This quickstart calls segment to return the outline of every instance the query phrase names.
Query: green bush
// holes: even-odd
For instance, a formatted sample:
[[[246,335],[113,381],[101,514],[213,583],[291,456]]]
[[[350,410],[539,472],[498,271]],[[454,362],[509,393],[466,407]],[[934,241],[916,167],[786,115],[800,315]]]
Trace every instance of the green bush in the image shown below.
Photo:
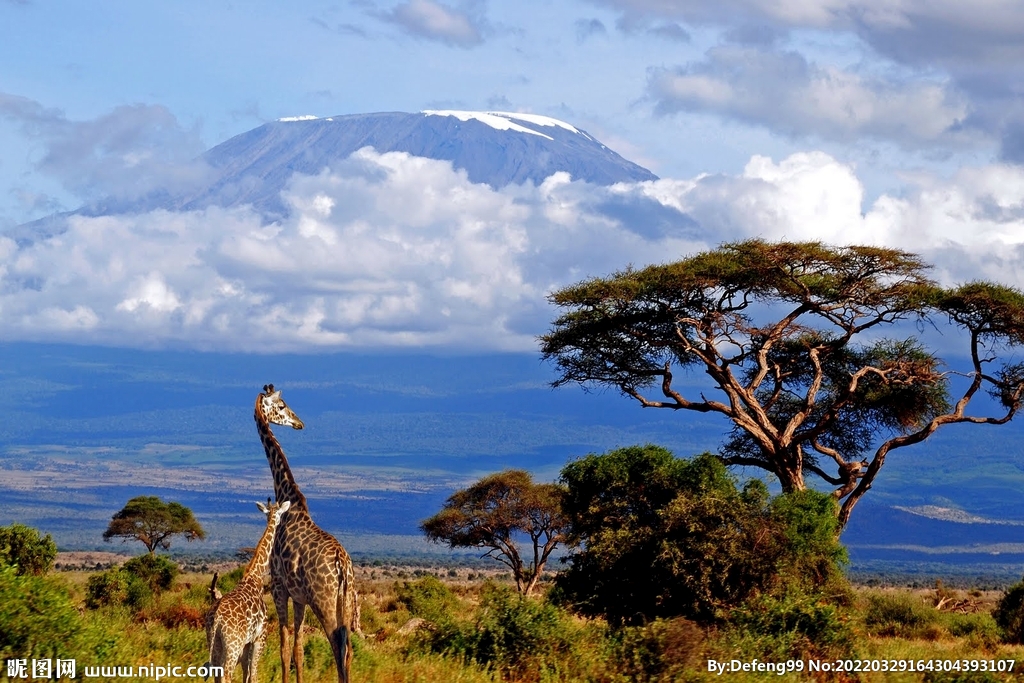
[[[20,575],[13,566],[0,567],[0,659],[40,656],[49,658],[67,655],[74,639],[81,627],[81,620],[66,585],[57,577]]]
[[[86,607],[93,609],[108,605],[125,605],[135,610],[140,609],[151,601],[153,594],[152,590],[146,581],[121,567],[117,567],[89,577],[86,586]]]
[[[89,577],[86,586],[86,606],[92,610],[107,605],[124,605],[136,611],[149,604],[154,596],[170,588],[179,571],[177,565],[164,557],[153,555],[144,555],[130,559],[123,565]]]
[[[414,582],[404,582],[396,585],[396,601],[400,604],[404,605],[411,614],[433,623],[438,623],[450,620],[459,604],[458,599],[448,586],[434,576],[428,575]]]
[[[1011,586],[1003,595],[993,613],[993,617],[1001,630],[1006,641],[1013,643],[1024,643],[1024,580]]]
[[[868,596],[867,603],[864,613],[864,622],[870,632],[880,636],[912,638],[920,636],[926,628],[937,623],[940,615],[934,608],[924,605],[920,599],[905,593],[880,593]]]
[[[663,448],[649,445],[618,449],[602,455],[591,455],[568,464],[560,475],[567,488],[564,511],[570,523],[568,567],[556,577],[557,598],[583,615],[604,617],[615,626],[643,624],[658,618],[684,617],[702,623],[717,622],[754,595],[826,590],[832,598],[848,603],[850,594],[841,567],[847,555],[837,539],[838,526],[835,504],[829,495],[809,490],[770,498],[766,486],[758,481],[748,482],[740,491],[734,478],[716,456],[706,453],[688,460],[679,459]]]
[[[49,534],[42,538],[36,529],[18,523],[5,527],[0,527],[0,565],[15,565],[19,574],[43,574],[51,569],[57,552],[56,545]]]
[[[121,567],[124,571],[136,577],[148,585],[152,593],[157,594],[168,589],[172,586],[174,579],[179,573],[179,569],[177,565],[165,557],[147,554],[129,560]]]
[[[830,659],[848,657],[854,654],[856,638],[848,617],[829,599],[820,595],[792,592],[782,596],[760,595],[730,613],[730,626],[742,636],[744,655],[779,661],[812,658]]]
[[[656,620],[644,626],[622,628],[616,635],[617,643],[612,658],[616,672],[630,681],[641,683],[655,683],[659,681],[674,681],[681,680],[685,671],[691,670],[701,657],[705,636],[703,630],[692,621],[682,618],[666,620]]]
[[[472,620],[450,619],[438,624],[434,630],[422,632],[423,644],[432,651],[454,655],[510,673],[520,680],[537,680],[572,665],[580,631],[568,615],[552,604],[522,596],[509,588],[488,584],[481,593],[481,604]]]
[[[966,637],[970,646],[974,649],[985,652],[994,652],[1002,639],[1000,629],[990,614],[978,613],[974,614],[951,614],[947,616],[947,631],[955,637]]]

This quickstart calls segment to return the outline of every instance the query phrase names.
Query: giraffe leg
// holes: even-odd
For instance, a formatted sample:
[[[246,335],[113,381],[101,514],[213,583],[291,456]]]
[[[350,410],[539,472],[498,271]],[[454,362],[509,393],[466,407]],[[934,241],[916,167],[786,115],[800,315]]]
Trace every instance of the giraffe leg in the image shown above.
[[[243,647],[240,659],[243,675],[243,683],[256,683],[256,679],[252,675],[253,643],[248,643]]]
[[[343,590],[337,596],[333,604],[323,605],[315,611],[331,646],[338,676],[339,683],[348,683],[352,652],[350,619],[352,614],[350,593]]]
[[[258,670],[260,661],[267,639],[267,631],[263,630],[253,643],[250,644],[249,654],[250,658],[246,668],[246,676],[245,683],[258,683]]]
[[[225,658],[223,666],[223,681],[230,683],[233,679],[234,670],[239,660],[242,650],[241,645],[232,643],[226,649]]]
[[[304,621],[306,606],[302,604],[293,601],[294,619],[294,657],[296,673],[296,683],[303,683],[303,659],[304,657],[302,637],[302,626]]]
[[[223,667],[226,656],[226,651],[223,634],[219,627],[215,626],[215,630],[210,641],[210,661],[209,663],[211,667]],[[214,683],[222,683],[223,679],[222,675],[214,674]]]
[[[244,683],[258,683],[258,668],[267,637],[267,633],[265,629],[252,641],[245,646],[242,656],[243,676]]]
[[[291,657],[290,640],[288,622],[288,595],[286,590],[279,582],[275,581],[271,585],[271,591],[278,619],[282,673],[283,683],[288,683],[290,675]]]

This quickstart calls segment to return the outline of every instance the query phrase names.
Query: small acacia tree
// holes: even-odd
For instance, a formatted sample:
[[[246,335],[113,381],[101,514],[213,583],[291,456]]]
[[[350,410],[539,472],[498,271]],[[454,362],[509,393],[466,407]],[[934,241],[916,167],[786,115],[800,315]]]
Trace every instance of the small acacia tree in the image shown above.
[[[189,541],[205,539],[205,532],[195,519],[190,509],[176,502],[165,503],[155,496],[139,496],[128,501],[124,508],[115,514],[103,535],[104,540],[109,542],[113,538],[120,538],[124,541],[135,540],[142,542],[152,556],[157,547],[169,549],[173,535],[182,535]]]
[[[565,525],[560,508],[562,489],[556,484],[534,483],[530,474],[522,470],[510,469],[486,477],[466,489],[457,491],[448,498],[441,511],[421,524],[421,528],[430,541],[446,543],[450,547],[472,547],[488,549],[484,556],[493,558],[507,565],[512,571],[519,592],[528,596],[536,585],[552,552],[563,539]],[[516,537],[529,539],[533,558],[525,562]]]
[[[816,243],[770,243],[755,239],[722,246],[675,263],[619,272],[609,277],[592,279],[553,293],[549,300],[566,311],[542,339],[543,357],[554,362],[560,374],[553,385],[613,386],[645,407],[721,414],[733,422],[733,433],[720,455],[725,464],[760,467],[777,476],[784,492],[805,490],[808,472],[832,485],[841,527],[846,524],[855,505],[871,487],[889,452],[923,441],[942,426],[955,423],[1003,424],[1019,410],[1024,388],[1024,365],[1000,359],[1000,351],[1024,345],[1024,293],[985,281],[944,289],[925,277],[928,267],[918,256],[899,250],[860,246],[834,247]],[[932,325],[944,320],[963,331],[971,366],[955,395],[944,362],[915,338],[884,338],[883,330],[908,319]],[[708,375],[715,390],[694,396],[672,385],[676,368],[697,368]],[[967,406],[984,388],[1002,404],[993,416],[968,415]]]

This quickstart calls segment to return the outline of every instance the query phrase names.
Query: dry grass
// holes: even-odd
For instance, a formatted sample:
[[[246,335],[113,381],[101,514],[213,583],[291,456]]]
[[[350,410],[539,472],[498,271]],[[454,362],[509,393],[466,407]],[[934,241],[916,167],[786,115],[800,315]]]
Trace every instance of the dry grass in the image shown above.
[[[1001,644],[990,614],[1001,592],[860,588],[852,619],[857,634],[856,657],[866,660],[1016,660],[1015,670],[1024,672],[1024,646]],[[476,569],[436,570],[388,565],[357,568],[364,636],[357,639],[352,678],[361,683],[392,683],[415,681],[426,683],[491,683],[517,680],[513,675],[412,646],[417,630],[404,628],[414,617],[398,598],[397,585],[416,580],[429,573],[441,579],[459,598],[458,616],[466,618],[477,610],[485,580],[504,577],[502,571],[482,572]],[[137,665],[155,662],[198,666],[208,659],[201,619],[206,610],[211,573],[186,573],[179,576],[173,589],[134,614],[124,608],[83,609],[84,628],[77,655],[78,665]],[[750,657],[721,631],[706,633],[699,657],[692,657],[682,675],[675,666],[669,681],[842,680],[834,676],[728,674],[722,678],[706,671],[706,658],[746,660]],[[557,678],[549,674],[530,674],[524,681],[586,680],[598,683],[625,683],[630,679],[617,674],[612,647],[593,638],[594,630],[574,656],[590,661],[585,677]],[[304,632],[307,683],[337,681],[329,646],[314,618],[309,618]],[[266,596],[271,622],[259,679],[263,683],[280,680],[280,658],[276,616],[272,601]],[[895,681],[1014,680],[1008,675],[955,679],[953,674],[865,672],[858,679],[865,681]],[[78,600],[84,599],[84,587],[90,571],[60,571]],[[872,601],[888,608],[871,624],[867,618]],[[912,623],[899,625],[899,618]]]

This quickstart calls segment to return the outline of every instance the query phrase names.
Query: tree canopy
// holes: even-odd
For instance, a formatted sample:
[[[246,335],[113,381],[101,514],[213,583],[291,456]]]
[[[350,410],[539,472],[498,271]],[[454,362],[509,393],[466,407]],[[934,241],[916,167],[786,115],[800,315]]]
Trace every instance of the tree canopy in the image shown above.
[[[914,254],[887,248],[752,240],[724,245],[671,264],[626,270],[555,291],[549,299],[564,311],[541,339],[544,358],[554,362],[560,374],[554,383],[613,387],[646,407],[722,414],[734,425],[720,456],[725,464],[761,467],[777,476],[785,492],[804,490],[807,472],[832,485],[840,522],[845,526],[856,503],[871,487],[889,452],[923,441],[943,425],[955,423],[1005,424],[1018,412],[1024,387],[1024,364],[1009,362],[1001,352],[1024,344],[1024,294],[1009,287],[982,281],[944,289],[927,277],[928,265]],[[883,337],[903,320],[936,325],[944,320],[963,331],[971,368],[955,392],[947,364],[915,337]],[[672,384],[678,368],[699,369],[708,375],[717,393],[689,395]],[[1000,402],[994,415],[968,415],[967,406],[983,388]]]
[[[568,566],[555,580],[560,594],[574,609],[591,616],[603,616],[615,624],[639,624],[655,619],[682,616],[702,622],[714,621],[755,594],[795,587],[816,589],[838,579],[845,552],[836,539],[835,503],[826,495],[811,491],[790,493],[770,501],[765,484],[754,479],[740,490],[722,462],[710,453],[683,461],[664,448],[648,445],[623,448],[575,460],[563,468],[561,478],[567,488],[563,507],[568,523]]]
[[[473,547],[487,549],[485,555],[504,563],[512,570],[519,592],[528,595],[535,586],[551,553],[563,539],[564,521],[560,511],[561,489],[556,484],[535,483],[529,473],[522,470],[510,469],[485,477],[468,488],[457,491],[448,498],[441,511],[421,524],[421,529],[431,541],[447,543],[450,547]],[[529,552],[533,555],[525,560],[519,546],[519,538],[529,541]]]
[[[103,535],[104,540],[109,542],[113,538],[120,538],[124,541],[135,540],[142,542],[147,548],[149,554],[153,554],[157,547],[169,549],[172,536],[182,535],[190,542],[197,539],[201,540],[205,538],[205,532],[195,519],[190,509],[176,502],[164,502],[155,496],[140,496],[130,499],[123,509],[113,515],[112,519]]]

